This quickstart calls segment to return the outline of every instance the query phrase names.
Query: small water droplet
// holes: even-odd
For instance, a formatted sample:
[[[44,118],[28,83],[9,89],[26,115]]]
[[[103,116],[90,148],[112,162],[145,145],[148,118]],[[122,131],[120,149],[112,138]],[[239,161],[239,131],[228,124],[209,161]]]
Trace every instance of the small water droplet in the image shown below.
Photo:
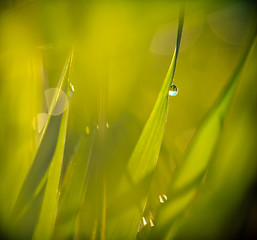
[[[69,93],[69,99],[71,99],[74,93],[75,89],[73,84],[71,82],[69,85],[71,91]]]
[[[166,201],[167,200],[167,196],[164,194],[163,193],[163,197]]]
[[[142,218],[143,224],[144,226],[148,224],[147,223],[145,217]]]
[[[178,87],[176,85],[172,84],[169,91],[169,96],[176,96],[178,92]]]
[[[70,88],[73,93],[75,91],[74,87],[72,83],[70,83]]]
[[[151,218],[150,221],[150,226],[153,227],[154,225],[153,221],[152,220]]]
[[[164,201],[161,195],[159,195],[159,199],[161,203],[164,203]]]
[[[86,134],[89,135],[90,133],[90,129],[88,125],[85,129]]]
[[[109,128],[109,125],[107,121],[106,123],[106,127]]]

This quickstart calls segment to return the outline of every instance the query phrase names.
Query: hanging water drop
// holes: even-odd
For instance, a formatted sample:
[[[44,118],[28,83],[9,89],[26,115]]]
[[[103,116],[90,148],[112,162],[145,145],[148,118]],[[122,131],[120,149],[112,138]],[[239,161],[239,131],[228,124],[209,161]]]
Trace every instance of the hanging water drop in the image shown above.
[[[178,89],[176,85],[172,84],[169,91],[169,96],[176,96],[178,92]]]
[[[148,220],[150,221],[150,226],[153,227],[154,225],[153,220],[152,219]]]
[[[167,196],[164,194],[162,195],[165,200],[167,200]]]
[[[147,226],[147,222],[144,216],[142,219],[144,227],[146,224]]]
[[[71,82],[69,85],[70,89],[69,98],[71,99],[75,90],[74,86]]]
[[[159,195],[159,199],[160,203],[164,203],[164,201],[161,195]]]

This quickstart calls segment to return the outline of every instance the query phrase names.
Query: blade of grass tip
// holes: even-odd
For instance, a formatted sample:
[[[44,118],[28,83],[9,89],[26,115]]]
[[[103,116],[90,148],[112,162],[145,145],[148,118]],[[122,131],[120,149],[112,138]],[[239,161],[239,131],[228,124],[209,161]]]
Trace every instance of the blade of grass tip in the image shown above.
[[[126,179],[120,184],[120,192],[129,191],[132,185],[138,184],[154,170],[156,165],[162,141],[167,118],[169,97],[168,93],[173,81],[182,33],[184,18],[184,6],[180,12],[177,40],[172,60],[167,74],[152,112],[146,124],[128,163],[127,168],[128,175],[132,184],[127,182]],[[107,222],[107,238],[116,239],[134,239],[136,236],[140,220],[142,216],[147,199],[147,194],[144,194],[143,198],[140,204],[136,203],[137,206],[124,213],[120,216]],[[148,181],[145,187],[149,189],[151,181]]]
[[[177,41],[172,61],[157,100],[152,112],[145,126],[137,144],[128,163],[127,169],[131,178],[133,183],[137,183],[153,170],[156,164],[158,158],[167,119],[168,107],[168,93],[171,85],[172,85],[174,77],[179,48],[180,43],[182,34],[184,18],[184,7],[180,13],[177,37]]]
[[[55,105],[57,101],[64,84],[64,80],[66,76],[70,60],[70,57],[66,62],[60,79],[58,83],[57,90],[54,97],[50,107],[49,114],[47,121],[42,133],[37,151],[31,166],[29,170],[22,186],[19,194],[17,198],[10,217],[10,222],[15,221],[16,217],[20,215],[20,212],[22,212],[24,207],[31,199],[38,185],[42,179],[49,165],[52,158],[57,140],[58,135],[60,118],[59,116],[54,118],[51,116]]]
[[[57,221],[56,223],[55,238],[62,239],[66,239],[74,235],[74,230],[76,218],[77,215],[83,200],[86,189],[86,180],[88,169],[90,159],[95,136],[96,132],[96,128],[87,126],[80,140],[77,148],[74,153],[65,174],[63,182],[61,186],[62,195],[60,197],[60,202],[58,208]]]
[[[63,114],[60,127],[59,134],[55,151],[50,167],[49,172],[48,179],[45,192],[42,206],[39,218],[33,234],[33,239],[51,239],[54,229],[55,224],[60,193],[60,183],[62,167],[63,157],[65,145],[68,116],[69,108],[69,102],[67,108]],[[67,70],[69,66],[69,73],[67,81],[69,83],[70,79],[71,69],[71,65],[73,57],[73,49],[72,53],[68,63],[70,65],[65,65]],[[57,101],[58,97],[53,100],[53,104],[51,106],[50,112],[52,112],[55,105]],[[68,85],[67,92],[67,96],[70,96],[70,91],[73,91]],[[61,89],[58,88],[56,96],[60,94]],[[67,71],[66,69],[64,77],[64,79]]]
[[[43,129],[42,135],[41,136],[39,145],[41,143],[43,138],[44,138],[46,130],[49,124],[51,117],[52,114],[55,106],[57,102],[64,84],[64,80],[67,74],[68,69],[70,69],[71,64],[73,55],[73,51],[71,57],[68,58],[65,64],[65,66],[62,73],[60,80],[57,87],[57,90],[52,100],[49,111],[49,116],[45,125]],[[68,80],[69,82],[69,77]]]
[[[171,189],[169,195],[173,198],[169,201],[160,209],[155,230],[158,234],[165,233],[164,228],[170,226],[174,218],[174,203],[184,198],[194,189],[201,183],[211,159],[214,153],[222,132],[224,120],[231,104],[239,79],[256,37],[256,28],[250,36],[249,41],[238,65],[227,86],[216,103],[207,115],[193,139],[187,151],[185,158],[177,170],[172,182]],[[185,210],[191,201],[186,201],[185,205],[181,208],[181,212]],[[192,193],[191,200],[196,196]]]

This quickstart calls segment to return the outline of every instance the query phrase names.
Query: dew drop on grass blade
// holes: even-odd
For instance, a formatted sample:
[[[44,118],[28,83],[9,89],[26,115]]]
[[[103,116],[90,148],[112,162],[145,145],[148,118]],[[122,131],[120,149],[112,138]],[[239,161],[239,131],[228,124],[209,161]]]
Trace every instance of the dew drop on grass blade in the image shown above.
[[[241,59],[226,88],[212,108],[199,128],[192,141],[181,164],[176,171],[172,180],[169,195],[171,196],[169,202],[160,209],[156,226],[154,236],[163,236],[169,229],[176,217],[183,212],[192,201],[195,196],[197,188],[205,176],[208,167],[220,138],[223,128],[223,124],[232,101],[237,87],[240,76],[253,44],[256,36],[256,30],[253,30],[245,51]],[[173,213],[177,211],[177,215]]]
[[[179,49],[182,33],[184,18],[184,7],[180,13],[177,38],[177,42],[175,48],[173,57],[169,69],[154,107],[134,150],[127,164],[127,175],[121,182],[117,192],[119,196],[125,195],[132,199],[131,204],[122,211],[123,212],[107,220],[107,238],[114,239],[135,239],[140,221],[142,217],[145,206],[147,200],[147,196],[151,182],[153,172],[156,166],[157,161],[162,141],[167,119],[169,95],[170,88],[173,82],[175,70]],[[141,195],[139,200],[137,195],[136,190]],[[121,202],[127,199],[125,198],[119,202]],[[131,191],[131,195],[127,193]]]

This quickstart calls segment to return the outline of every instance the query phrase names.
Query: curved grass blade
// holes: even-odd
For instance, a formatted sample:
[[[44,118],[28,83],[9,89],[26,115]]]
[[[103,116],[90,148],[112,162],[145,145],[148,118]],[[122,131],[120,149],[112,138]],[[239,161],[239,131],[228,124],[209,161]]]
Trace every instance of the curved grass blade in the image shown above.
[[[94,141],[95,134],[95,130],[88,127],[86,127],[85,131],[82,136],[80,140],[79,144],[69,165],[65,175],[61,188],[62,195],[61,193],[58,209],[56,225],[56,229],[54,234],[55,238],[62,239],[68,239],[73,236],[74,232],[76,217],[80,208],[86,189],[86,178],[88,170],[88,166]]]
[[[150,187],[153,172],[156,165],[162,141],[167,119],[168,107],[168,93],[173,81],[180,43],[181,39],[184,19],[184,7],[180,13],[178,29],[177,40],[171,64],[152,112],[146,124],[129,161],[127,167],[127,178],[122,181],[118,190],[120,196],[125,193],[124,198],[120,201],[127,201],[126,197],[130,198],[134,202],[134,206],[123,209],[122,216],[121,215],[111,218],[107,223],[107,239],[135,239],[140,221],[146,204],[148,191]],[[137,186],[143,183],[143,188],[139,187],[141,196],[140,200],[133,194],[133,190],[139,188]],[[128,196],[127,192],[132,192],[132,196]],[[148,178],[148,181],[143,181]]]
[[[51,239],[54,228],[56,216],[59,197],[59,185],[61,173],[63,157],[64,150],[66,137],[66,133],[68,116],[68,107],[67,110],[63,113],[58,140],[55,152],[50,166],[48,179],[45,192],[39,220],[34,232],[33,239]]]
[[[24,206],[30,201],[46,171],[54,154],[55,149],[58,137],[60,124],[62,115],[56,116],[51,116],[54,108],[58,100],[58,98],[64,86],[64,81],[66,78],[69,66],[70,66],[71,59],[69,58],[66,62],[60,79],[58,83],[57,90],[50,106],[49,112],[49,116],[46,123],[41,136],[38,149],[35,156],[31,167],[27,174],[13,209],[11,219],[15,220],[17,216],[20,216],[20,214],[23,210]]]
[[[223,93],[204,120],[195,136],[194,137],[189,147],[185,158],[177,170],[174,176],[169,196],[172,200],[168,202],[160,209],[157,220],[157,224],[154,236],[160,235],[165,233],[164,229],[169,227],[173,222],[176,217],[174,214],[174,210],[176,207],[176,203],[185,198],[191,192],[197,193],[194,191],[204,178],[209,164],[219,141],[223,128],[223,123],[230,106],[237,87],[240,76],[250,52],[252,46],[254,42],[256,32],[253,32],[246,49],[236,69]],[[193,199],[196,194],[191,194],[191,199],[186,200],[184,206],[180,206],[180,213],[184,211]]]
[[[67,125],[69,108],[69,102],[66,111],[62,114],[59,133],[57,142],[53,158],[51,162],[49,172],[48,179],[45,192],[42,206],[37,225],[36,225],[33,236],[33,239],[51,239],[54,229],[60,193],[60,183],[64,150],[65,146]],[[50,114],[52,113],[56,104],[62,88],[58,88],[50,106]],[[65,66],[66,70],[65,73],[67,73],[67,69],[69,68],[69,74],[67,80],[67,84],[70,81],[71,67],[73,56],[73,50],[71,56],[68,61],[68,65]],[[67,90],[67,95],[70,96],[70,92],[72,89],[68,87]],[[65,74],[62,79],[64,79],[66,74]]]

